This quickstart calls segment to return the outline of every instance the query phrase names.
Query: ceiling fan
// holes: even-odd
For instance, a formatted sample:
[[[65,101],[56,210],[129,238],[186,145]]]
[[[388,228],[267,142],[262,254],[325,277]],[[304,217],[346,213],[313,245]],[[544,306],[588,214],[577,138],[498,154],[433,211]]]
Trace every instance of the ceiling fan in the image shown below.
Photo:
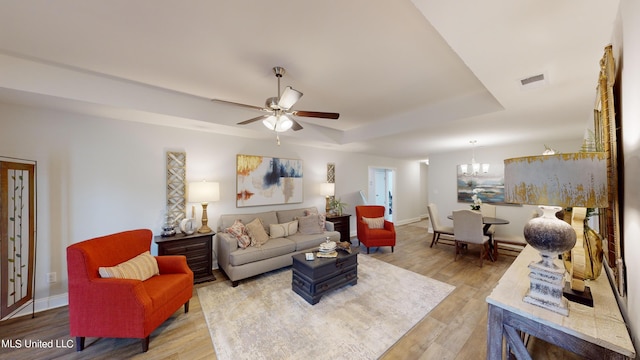
[[[302,97],[303,93],[287,86],[281,94],[280,89],[280,80],[286,71],[283,67],[275,66],[273,71],[277,79],[278,91],[278,96],[267,98],[264,107],[250,105],[223,100],[217,99],[211,99],[213,101],[235,105],[258,110],[267,113],[238,123],[238,125],[246,125],[261,120],[267,128],[276,132],[283,132],[292,128],[295,132],[304,128],[295,120],[292,116],[322,118],[327,119],[339,119],[339,113],[322,112],[298,110],[292,110],[291,107]]]

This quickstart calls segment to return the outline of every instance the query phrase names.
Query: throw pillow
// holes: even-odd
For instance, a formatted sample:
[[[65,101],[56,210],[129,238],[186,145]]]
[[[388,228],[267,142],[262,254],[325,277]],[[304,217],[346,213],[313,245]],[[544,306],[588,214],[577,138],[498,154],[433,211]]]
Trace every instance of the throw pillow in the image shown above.
[[[294,234],[298,231],[298,220],[293,221],[281,224],[270,224],[270,238],[274,238],[285,237]]]
[[[236,239],[240,248],[244,249],[251,245],[251,240],[248,235],[245,234],[245,226],[240,219],[236,219],[233,225],[225,229],[225,233],[226,232],[234,236]]]
[[[266,232],[263,225],[261,218],[256,218],[245,226],[246,231],[250,238],[252,242],[257,246],[261,246],[269,240],[269,236]]]
[[[299,231],[303,234],[322,234],[324,231],[320,224],[321,223],[319,215],[309,215],[298,218],[299,226]]]
[[[384,227],[384,217],[374,218],[370,218],[362,217],[362,220],[367,224],[370,229],[383,229]]]
[[[315,208],[311,209],[308,209],[304,211],[305,215],[318,215],[319,217],[320,224],[322,229],[325,229],[326,216],[323,214],[318,213],[318,210]]]
[[[134,279],[143,281],[148,279],[155,275],[159,275],[159,269],[155,257],[151,255],[149,251],[147,251],[129,260],[112,267],[99,267],[99,273],[102,278]]]

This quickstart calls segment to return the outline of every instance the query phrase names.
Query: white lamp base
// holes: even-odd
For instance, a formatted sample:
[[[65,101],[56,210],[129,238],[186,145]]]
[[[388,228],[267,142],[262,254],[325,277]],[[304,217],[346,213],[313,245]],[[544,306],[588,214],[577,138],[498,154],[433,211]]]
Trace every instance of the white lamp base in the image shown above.
[[[529,266],[530,272],[529,276],[530,280],[530,288],[523,300],[524,302],[545,308],[568,317],[569,312],[567,299],[563,298],[564,276],[565,270],[553,264],[549,255],[541,254],[544,259],[539,262],[532,262]],[[550,262],[552,266],[547,266]]]

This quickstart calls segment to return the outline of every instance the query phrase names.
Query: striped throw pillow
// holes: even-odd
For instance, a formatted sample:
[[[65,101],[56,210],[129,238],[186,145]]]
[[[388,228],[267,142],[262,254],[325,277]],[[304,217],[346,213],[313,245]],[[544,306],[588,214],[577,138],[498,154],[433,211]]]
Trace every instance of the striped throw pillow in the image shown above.
[[[362,217],[362,219],[367,225],[370,229],[383,229],[384,227],[384,217],[374,218],[370,218]]]
[[[147,251],[129,260],[112,267],[99,267],[99,273],[102,278],[134,279],[143,281],[150,278],[155,275],[159,275],[159,269],[155,257],[151,255],[149,251]]]

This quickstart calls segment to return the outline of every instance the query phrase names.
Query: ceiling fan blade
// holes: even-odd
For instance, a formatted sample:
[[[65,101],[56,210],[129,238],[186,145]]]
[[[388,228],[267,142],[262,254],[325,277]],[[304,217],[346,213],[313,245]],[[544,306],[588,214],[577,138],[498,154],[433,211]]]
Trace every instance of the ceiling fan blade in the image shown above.
[[[257,106],[245,104],[234,102],[224,100],[216,99],[211,99],[211,101],[223,103],[233,105],[254,109],[267,112],[271,112],[272,110]]]
[[[270,115],[261,115],[256,117],[237,123],[237,125],[244,125],[249,124],[266,118]]]
[[[278,105],[281,109],[288,110],[302,97],[303,93],[296,90],[289,86],[287,86],[282,94],[278,103]]]
[[[303,128],[300,123],[292,119],[291,120],[293,124],[291,129],[295,131],[302,130]]]
[[[339,113],[320,112],[312,111],[297,110],[292,112],[293,115],[303,117],[314,117],[319,118],[334,119],[338,119],[340,115]]]

